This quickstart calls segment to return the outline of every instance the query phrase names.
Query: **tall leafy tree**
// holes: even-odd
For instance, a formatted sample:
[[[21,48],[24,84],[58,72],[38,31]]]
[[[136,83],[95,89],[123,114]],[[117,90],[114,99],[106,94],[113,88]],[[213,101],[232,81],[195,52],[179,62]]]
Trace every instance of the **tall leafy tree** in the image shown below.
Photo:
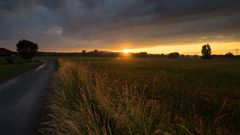
[[[202,52],[201,50],[202,56],[202,58],[205,59],[211,59],[212,58],[211,54],[212,52],[211,48],[209,44],[204,45],[202,47]]]
[[[17,50],[20,56],[25,59],[30,59],[34,57],[35,56],[36,56],[38,49],[38,45],[35,43],[34,42],[23,39],[24,40],[21,40],[16,44],[17,48]]]

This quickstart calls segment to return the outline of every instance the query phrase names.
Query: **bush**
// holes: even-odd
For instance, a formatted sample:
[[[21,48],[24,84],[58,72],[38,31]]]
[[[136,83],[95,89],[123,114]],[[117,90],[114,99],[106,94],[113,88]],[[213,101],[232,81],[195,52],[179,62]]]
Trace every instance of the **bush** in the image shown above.
[[[168,56],[168,57],[173,58],[180,58],[180,54],[177,52],[173,52],[175,53],[170,53]]]
[[[16,59],[12,57],[8,57],[4,59],[9,63],[13,64],[17,63]]]
[[[234,54],[230,52],[229,52],[225,54],[225,57],[230,59],[233,58],[234,58]]]

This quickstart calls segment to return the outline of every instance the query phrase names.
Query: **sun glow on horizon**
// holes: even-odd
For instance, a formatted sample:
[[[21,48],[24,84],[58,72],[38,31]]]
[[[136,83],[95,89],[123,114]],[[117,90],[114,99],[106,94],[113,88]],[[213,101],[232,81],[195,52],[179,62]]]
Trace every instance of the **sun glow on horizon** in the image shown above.
[[[132,51],[128,49],[125,49],[121,51],[126,54],[127,54],[131,52],[132,52]]]
[[[160,54],[162,53],[167,54],[173,52],[178,52],[182,54],[195,55],[201,55],[201,50],[203,45],[207,43],[197,43],[199,44],[178,45],[162,46],[158,45],[151,47],[141,48],[125,49],[120,52],[123,52],[125,54],[134,53],[145,52],[155,54]],[[212,49],[213,54],[224,54],[230,52],[234,53],[235,55],[237,54],[237,50],[240,50],[240,42],[211,42],[209,43]]]

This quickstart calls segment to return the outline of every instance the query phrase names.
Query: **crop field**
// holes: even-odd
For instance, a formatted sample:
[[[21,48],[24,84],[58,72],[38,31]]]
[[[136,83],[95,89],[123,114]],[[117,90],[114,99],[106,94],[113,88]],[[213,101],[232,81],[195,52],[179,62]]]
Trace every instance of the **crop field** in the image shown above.
[[[57,61],[59,66],[51,85],[47,109],[48,116],[41,125],[40,134],[56,134],[61,135],[65,134],[74,135],[81,134],[98,135],[192,135],[236,135],[240,133],[240,60],[216,59],[211,60],[191,59],[142,58],[62,58]]]

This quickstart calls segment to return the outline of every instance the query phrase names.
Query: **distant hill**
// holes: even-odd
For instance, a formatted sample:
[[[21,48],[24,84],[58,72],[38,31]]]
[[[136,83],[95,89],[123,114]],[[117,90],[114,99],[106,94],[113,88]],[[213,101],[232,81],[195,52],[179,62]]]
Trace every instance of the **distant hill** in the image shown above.
[[[12,51],[5,48],[0,48],[0,57],[5,57],[14,56],[16,53]]]

